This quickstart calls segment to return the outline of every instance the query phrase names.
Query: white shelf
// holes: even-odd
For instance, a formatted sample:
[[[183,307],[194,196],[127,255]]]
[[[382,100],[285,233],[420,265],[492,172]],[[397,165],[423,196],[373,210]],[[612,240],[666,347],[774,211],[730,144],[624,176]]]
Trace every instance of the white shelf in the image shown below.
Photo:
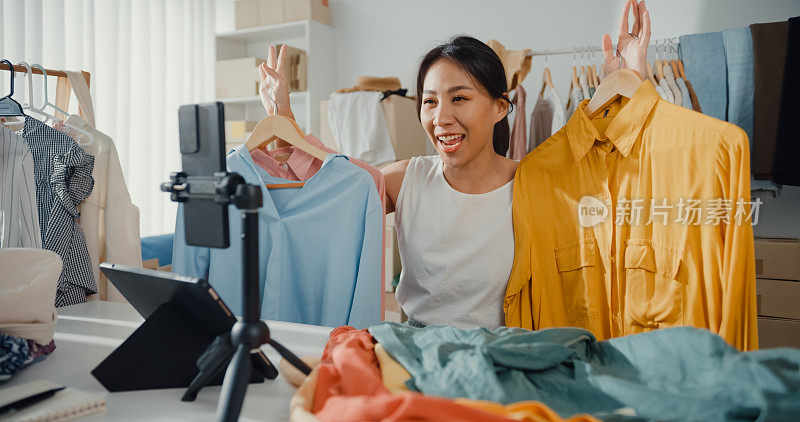
[[[309,20],[301,20],[299,21],[249,28],[222,33],[216,35],[217,39],[222,39],[244,43],[278,41],[296,38],[304,38],[306,35],[306,28],[308,24]]]
[[[218,98],[218,100],[226,104],[260,104],[261,102],[260,96],[254,95],[255,96],[233,97]],[[300,92],[290,92],[290,99],[292,104],[301,103],[307,101],[308,97],[308,91],[302,91]]]

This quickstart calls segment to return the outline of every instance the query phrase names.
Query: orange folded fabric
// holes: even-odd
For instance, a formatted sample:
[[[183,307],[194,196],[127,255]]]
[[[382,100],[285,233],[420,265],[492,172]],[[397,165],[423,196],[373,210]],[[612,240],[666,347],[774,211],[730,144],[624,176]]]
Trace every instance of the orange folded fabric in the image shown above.
[[[428,396],[415,392],[393,394],[384,385],[378,358],[374,350],[375,343],[368,331],[345,326],[334,329],[326,346],[319,366],[311,375],[317,380],[312,406],[315,419],[322,421],[439,421],[444,420],[501,422],[518,421],[564,421],[557,414],[542,404],[534,402],[525,402],[505,406],[493,403],[459,399],[455,401],[447,398]],[[594,421],[596,419],[577,416],[569,420],[573,422]],[[293,410],[293,419],[297,420],[302,412]],[[309,384],[304,384],[300,390],[308,388]],[[302,420],[311,420],[305,415]],[[296,406],[298,401],[293,398]]]

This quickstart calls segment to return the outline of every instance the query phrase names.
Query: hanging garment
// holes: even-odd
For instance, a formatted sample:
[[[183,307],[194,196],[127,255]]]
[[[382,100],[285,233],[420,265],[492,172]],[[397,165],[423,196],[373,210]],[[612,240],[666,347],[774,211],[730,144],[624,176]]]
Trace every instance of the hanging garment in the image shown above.
[[[99,270],[99,263],[104,262],[127,265],[137,268],[142,268],[141,240],[139,230],[139,209],[132,203],[122,171],[119,156],[113,140],[102,132],[94,128],[93,104],[85,80],[80,72],[66,71],[70,84],[75,92],[80,107],[87,121],[77,115],[70,115],[66,122],[92,135],[92,143],[82,147],[86,153],[95,157],[92,173],[94,187],[91,193],[79,206],[80,216],[80,225],[84,233],[92,265],[92,271],[98,287],[99,299],[125,302],[125,298],[106,278]],[[84,144],[91,140],[82,133],[68,128],[66,133],[74,139]]]
[[[254,163],[246,146],[242,143],[227,156],[227,170],[241,174],[247,182],[261,186],[264,204],[259,210],[259,274],[261,298],[261,317],[267,319],[328,326],[347,325],[364,327],[381,320],[381,299],[383,287],[379,280],[382,251],[381,247],[383,216],[381,203],[371,175],[352,163],[345,156],[329,154],[319,171],[307,181],[302,188],[266,189],[266,184],[289,182],[270,175]],[[175,236],[172,269],[175,273],[207,279],[235,314],[241,314],[242,245],[234,240],[226,250],[187,246],[185,242],[183,208],[179,205]],[[232,238],[241,232],[241,211],[230,205],[230,231]]]
[[[588,331],[576,328],[559,328],[536,331],[502,327],[492,332],[484,329],[462,330],[446,326],[416,329],[390,322],[370,326],[369,331],[382,347],[408,371],[412,378],[407,384],[410,390],[433,396],[479,399],[502,403],[537,400],[564,417],[580,413],[610,420],[648,420],[680,421],[767,420],[790,420],[800,412],[800,350],[788,348],[741,353],[708,331],[689,327],[680,327],[601,341],[597,341]]]
[[[564,110],[563,105],[555,90],[551,89],[548,85],[542,89],[542,94],[539,96],[531,116],[531,121],[529,145],[529,152],[531,151],[549,137],[563,127],[564,123]]]
[[[782,90],[782,97],[777,134],[775,161],[773,165],[773,179],[776,183],[795,186],[800,186],[800,168],[798,168],[797,158],[800,157],[800,141],[796,138],[800,127],[798,120],[800,107],[800,81],[798,81],[798,71],[800,71],[800,17],[789,18],[789,25],[785,69]]]
[[[507,84],[507,90],[510,91],[520,85],[530,71],[532,64],[532,56],[529,56],[530,49],[516,50],[508,50],[499,42],[495,40],[489,40],[487,44],[498,56],[504,67]]]
[[[585,72],[581,72],[579,76],[579,83],[584,100],[585,99],[590,99],[591,95],[589,91],[587,76]]]
[[[669,101],[667,96],[665,92],[661,86],[656,85],[654,88],[660,97],[661,98],[667,101]]]
[[[689,93],[692,105],[692,109],[695,111],[702,113],[702,109],[698,100],[695,92],[692,85],[688,79],[687,80],[683,80],[686,86]]]
[[[92,268],[92,262],[87,248],[85,236],[79,222],[80,214],[78,205],[91,194],[94,183],[92,176],[94,157],[84,152],[73,139],[62,133],[29,116],[26,116],[22,136],[27,142],[33,157],[39,218],[44,248],[58,253],[63,262],[63,270],[59,279],[55,302],[57,307],[85,302],[88,295],[97,293],[97,287]]]
[[[753,44],[750,29],[745,27],[736,29],[728,30],[722,32],[725,50],[727,74],[727,89],[728,93],[727,112],[727,120],[743,129],[750,140],[751,159],[754,153],[753,111],[754,91]]]
[[[329,118],[329,125],[334,138],[339,145],[342,154],[361,160],[373,166],[396,160],[393,145],[391,141],[381,101],[382,94],[378,92],[354,92],[345,94],[332,94],[328,104]]]
[[[692,104],[691,98],[687,87],[683,79],[679,77],[676,79],[676,83],[681,91],[681,95],[682,101],[680,105],[685,108],[692,110],[693,109]]]
[[[270,151],[265,151],[261,149],[253,149],[250,153],[251,157],[256,164],[272,176],[283,179],[297,181],[304,181],[310,179],[322,167],[322,161],[301,149],[291,146],[276,148]],[[382,211],[384,215],[386,210],[385,197],[385,178],[381,172],[368,164],[360,160],[349,158],[350,161],[368,172],[372,177],[381,201]],[[328,153],[337,153],[325,145],[313,135],[309,134],[304,139],[310,144],[319,148]],[[379,284],[383,285],[385,278],[385,253],[381,252],[381,267]],[[382,251],[386,251],[386,242],[385,219],[382,219],[381,231],[382,235]],[[289,154],[285,161],[281,162],[274,157]],[[384,309],[383,296],[381,294],[381,316]]]
[[[788,22],[777,22],[750,25],[753,47],[754,62],[753,67],[754,92],[753,111],[754,116],[753,129],[752,171],[756,178],[768,180],[772,179],[779,119],[781,106],[788,37]]]
[[[673,70],[666,60],[665,62],[663,72],[668,86],[673,96],[674,100],[673,104],[680,105],[682,106],[683,101],[682,94],[675,80],[675,76]]]
[[[506,325],[534,329],[564,326],[584,327],[601,339],[684,325],[710,329],[741,350],[757,349],[755,269],[750,193],[749,150],[745,133],[736,126],[662,101],[649,81],[640,86],[630,100],[618,100],[596,118],[587,118],[584,101],[563,130],[549,139],[521,162],[514,181],[514,208],[515,258],[504,305]]]
[[[514,95],[511,99],[515,113],[513,125],[511,130],[509,152],[509,158],[519,161],[528,153],[528,147],[526,113],[526,92],[522,86],[518,85],[515,89]]]
[[[580,87],[572,86],[570,94],[570,99],[567,105],[566,116],[572,116],[577,108],[580,102],[584,100],[585,98]],[[566,117],[567,119],[570,117]]]
[[[36,196],[36,191],[32,156],[29,148],[25,140],[4,126],[0,126],[0,248],[16,247],[41,248],[42,242]]]
[[[494,328],[503,325],[502,300],[513,260],[514,242],[511,216],[512,182],[485,194],[467,194],[454,190],[444,177],[441,157],[436,156],[414,157],[409,161],[396,203],[396,225],[402,270],[396,292],[397,300],[408,317],[425,325],[446,324],[462,327],[483,327]]]
[[[659,79],[659,86],[663,95],[659,93],[662,98],[666,99],[669,103],[675,104],[675,98],[671,89],[667,81],[666,77]]]
[[[703,112],[708,115],[724,121],[727,117],[727,78],[725,53],[723,38],[720,32],[705,33],[680,36],[679,54],[684,66],[685,76],[691,81]]]
[[[0,266],[3,275],[0,279],[0,333],[34,341],[39,344],[46,345],[52,341],[57,317],[54,305],[59,277],[62,269],[62,262],[57,254],[49,250],[25,248],[2,248],[0,252]]]

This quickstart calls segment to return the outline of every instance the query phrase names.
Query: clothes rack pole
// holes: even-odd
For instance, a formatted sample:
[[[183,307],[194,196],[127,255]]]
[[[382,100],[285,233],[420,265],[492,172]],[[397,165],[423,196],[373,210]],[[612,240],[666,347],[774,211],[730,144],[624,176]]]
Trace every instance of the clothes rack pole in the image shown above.
[[[48,77],[53,76],[57,77],[56,98],[55,105],[60,108],[65,110],[68,108],[71,91],[71,87],[69,83],[67,75],[65,71],[45,68],[45,71]],[[86,82],[87,87],[90,87],[91,73],[82,70],[80,71]],[[13,68],[15,72],[27,73],[28,70],[22,66],[14,65]],[[41,69],[37,68],[32,68],[32,73],[35,74],[43,75]],[[0,63],[0,70],[9,70],[9,66],[4,63]],[[68,117],[63,115],[59,112],[54,113],[58,118],[65,119]],[[82,110],[79,110],[79,116],[84,117]]]
[[[597,52],[602,51],[602,47],[594,45],[595,46],[583,46],[566,49],[542,50],[534,50],[527,53],[527,56],[537,56],[571,54],[577,54],[589,52]],[[672,44],[675,45],[679,44],[679,37],[672,37],[674,38],[669,38],[657,40],[652,40],[651,47],[657,47],[655,46],[664,44],[668,45]]]
[[[67,76],[65,72],[60,70],[49,69],[45,68],[47,76],[51,76],[62,77],[66,78]],[[27,73],[27,69],[25,67],[17,65],[13,66],[15,72]],[[85,71],[81,71],[88,85],[90,82],[91,74]],[[4,63],[0,63],[0,70],[9,70],[9,66]],[[42,71],[38,68],[32,68],[32,73],[42,75]]]

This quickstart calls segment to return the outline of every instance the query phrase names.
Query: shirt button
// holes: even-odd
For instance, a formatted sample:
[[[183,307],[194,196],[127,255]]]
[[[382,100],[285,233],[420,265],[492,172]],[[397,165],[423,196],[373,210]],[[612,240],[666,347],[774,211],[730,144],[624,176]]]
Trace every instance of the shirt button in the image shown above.
[[[616,261],[615,257],[611,256],[613,257],[610,257],[610,260],[611,264],[615,264],[616,262]]]
[[[620,321],[619,317],[614,315],[612,319],[614,323],[619,323]]]

